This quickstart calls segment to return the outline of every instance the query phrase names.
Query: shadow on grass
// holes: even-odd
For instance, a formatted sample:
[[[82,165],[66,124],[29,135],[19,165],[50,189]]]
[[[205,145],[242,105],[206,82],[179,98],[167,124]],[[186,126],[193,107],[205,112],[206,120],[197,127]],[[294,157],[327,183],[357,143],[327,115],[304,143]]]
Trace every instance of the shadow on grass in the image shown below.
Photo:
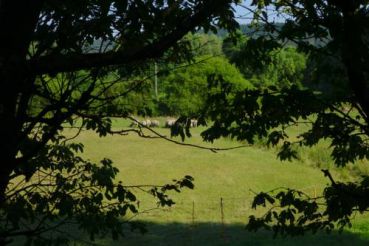
[[[106,245],[136,245],[170,245],[181,246],[189,245],[193,246],[222,245],[279,245],[285,246],[290,245],[296,245],[300,246],[305,245],[358,245],[369,245],[369,239],[363,237],[359,234],[355,234],[348,232],[344,232],[341,234],[334,232],[330,234],[320,233],[313,235],[309,234],[301,237],[285,238],[280,238],[273,239],[273,234],[267,231],[251,232],[246,231],[243,224],[227,224],[225,225],[213,223],[199,223],[193,225],[179,223],[161,224],[146,222],[149,232],[145,234],[127,234],[125,238],[115,241],[108,240],[99,242],[99,244]]]

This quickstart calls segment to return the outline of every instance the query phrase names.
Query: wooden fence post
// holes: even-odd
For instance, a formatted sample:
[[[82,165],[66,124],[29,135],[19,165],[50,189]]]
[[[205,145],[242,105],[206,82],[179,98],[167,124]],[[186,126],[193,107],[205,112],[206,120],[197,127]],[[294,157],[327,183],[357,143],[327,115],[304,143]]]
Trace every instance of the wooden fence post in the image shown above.
[[[192,225],[194,228],[195,222],[195,201],[193,201],[192,204]]]
[[[222,197],[220,198],[220,202],[221,218],[221,234],[222,238],[226,241],[225,231],[224,210],[224,201]]]
[[[224,211],[223,198],[221,197],[220,201],[221,215],[221,222],[223,226],[224,224]]]

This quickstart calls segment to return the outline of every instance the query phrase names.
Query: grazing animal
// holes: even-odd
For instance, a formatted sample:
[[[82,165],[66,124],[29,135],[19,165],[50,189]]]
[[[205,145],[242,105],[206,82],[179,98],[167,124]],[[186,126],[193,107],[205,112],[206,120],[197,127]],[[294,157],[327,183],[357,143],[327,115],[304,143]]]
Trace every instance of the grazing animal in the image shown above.
[[[176,120],[177,119],[167,119],[165,123],[165,127],[169,128],[173,126],[175,124]]]
[[[141,123],[142,126],[150,127],[151,125],[151,120],[149,119],[144,119],[146,120],[142,120]]]
[[[190,126],[193,127],[197,127],[198,125],[198,121],[194,119],[191,119],[191,123]]]
[[[151,127],[159,127],[160,126],[160,122],[157,120],[151,120],[150,128]]]
[[[152,120],[148,119],[146,121],[146,126],[149,127],[151,126],[151,121]]]

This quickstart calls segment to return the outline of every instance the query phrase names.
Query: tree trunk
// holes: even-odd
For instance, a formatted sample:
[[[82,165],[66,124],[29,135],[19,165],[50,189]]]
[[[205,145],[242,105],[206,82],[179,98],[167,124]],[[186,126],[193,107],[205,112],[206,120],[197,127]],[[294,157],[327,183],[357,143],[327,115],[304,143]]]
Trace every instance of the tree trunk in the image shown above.
[[[367,33],[365,29],[362,17],[356,16],[353,10],[349,10],[348,12],[344,13],[343,24],[343,34],[342,57],[344,65],[345,65],[350,86],[355,95],[356,99],[360,105],[361,108],[365,114],[367,123],[369,126],[369,88],[368,79],[365,73],[369,72],[368,55],[368,48],[366,44],[364,44],[362,34]]]
[[[16,121],[17,117],[17,104],[20,95],[24,92],[27,87],[26,83],[30,81],[26,78],[31,76],[26,69],[26,59],[32,36],[36,26],[43,0],[2,0],[0,3],[0,32],[4,35],[0,49],[0,209],[6,198],[5,192],[10,180],[10,175],[15,167],[15,161],[19,146],[17,138],[21,132],[22,124]]]

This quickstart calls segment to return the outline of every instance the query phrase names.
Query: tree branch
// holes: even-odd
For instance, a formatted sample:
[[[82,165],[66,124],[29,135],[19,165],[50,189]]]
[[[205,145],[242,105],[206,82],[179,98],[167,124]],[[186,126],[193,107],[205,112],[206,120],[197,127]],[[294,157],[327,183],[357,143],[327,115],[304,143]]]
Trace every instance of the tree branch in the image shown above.
[[[139,126],[140,127],[148,129],[149,131],[153,133],[160,138],[178,145],[193,147],[206,150],[210,150],[210,151],[215,153],[218,151],[232,150],[235,149],[247,147],[252,146],[250,145],[243,145],[227,148],[218,148],[201,146],[199,145],[186,143],[177,141],[167,137],[168,136],[163,135],[158,132],[154,130],[150,127],[145,126],[142,124],[137,120],[132,117],[128,116],[127,118],[131,120],[136,122]]]
[[[181,39],[184,35],[193,30],[203,22],[203,21],[213,17],[214,13],[218,13],[220,9],[232,1],[226,0],[218,1],[208,0],[191,16],[178,20],[178,27],[168,34],[163,36],[158,40],[140,48],[133,49],[131,47],[121,51],[112,51],[104,53],[75,54],[61,55],[49,55],[29,60],[27,65],[30,72],[34,74],[39,74],[65,72],[114,65],[120,65],[142,61],[147,59],[160,57],[166,50],[175,45],[177,41]]]

